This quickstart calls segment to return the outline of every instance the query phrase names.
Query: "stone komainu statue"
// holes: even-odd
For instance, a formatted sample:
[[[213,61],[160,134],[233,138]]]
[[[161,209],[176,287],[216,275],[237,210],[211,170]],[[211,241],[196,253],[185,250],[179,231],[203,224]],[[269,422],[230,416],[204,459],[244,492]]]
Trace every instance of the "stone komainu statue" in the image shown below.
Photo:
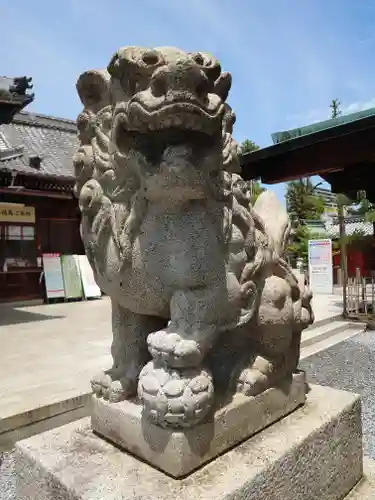
[[[87,71],[78,78],[77,89],[84,108],[78,119],[80,146],[74,158],[76,177],[75,191],[82,213],[81,234],[97,283],[112,300],[113,367],[93,378],[92,385],[95,395],[116,402],[138,396],[145,415],[160,426],[190,427],[205,419],[212,408],[227,401],[236,392],[254,396],[292,375],[298,364],[301,333],[313,320],[310,292],[302,289],[283,258],[284,246],[290,231],[289,217],[272,193],[264,192],[252,207],[246,183],[239,177],[238,147],[231,135],[235,117],[226,100],[231,84],[231,74],[223,72],[217,60],[206,53],[189,53],[173,48],[146,49],[126,46],[114,55],[105,71]]]

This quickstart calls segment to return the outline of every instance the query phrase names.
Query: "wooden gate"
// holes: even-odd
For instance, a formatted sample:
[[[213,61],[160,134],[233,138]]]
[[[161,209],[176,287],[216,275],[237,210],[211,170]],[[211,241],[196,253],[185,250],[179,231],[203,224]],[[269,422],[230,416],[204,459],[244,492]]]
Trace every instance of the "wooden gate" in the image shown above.
[[[358,268],[355,278],[348,278],[347,289],[347,313],[349,317],[362,318],[365,320],[375,318],[375,275],[373,274],[369,277],[362,277]]]

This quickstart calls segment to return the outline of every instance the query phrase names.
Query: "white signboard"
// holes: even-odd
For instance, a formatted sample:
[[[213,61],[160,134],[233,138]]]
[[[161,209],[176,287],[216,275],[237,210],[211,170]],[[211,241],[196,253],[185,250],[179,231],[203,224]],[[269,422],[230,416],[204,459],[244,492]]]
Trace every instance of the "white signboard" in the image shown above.
[[[308,257],[310,289],[314,294],[333,294],[333,278],[332,255],[332,241],[329,239],[321,239],[319,240],[309,240],[308,245]]]
[[[63,277],[61,265],[60,254],[56,253],[52,254],[42,254],[43,263],[43,267],[45,282],[47,298],[65,298],[65,294]]]
[[[78,255],[78,260],[82,283],[85,297],[90,298],[101,297],[101,291],[95,281],[92,269],[86,255]]]

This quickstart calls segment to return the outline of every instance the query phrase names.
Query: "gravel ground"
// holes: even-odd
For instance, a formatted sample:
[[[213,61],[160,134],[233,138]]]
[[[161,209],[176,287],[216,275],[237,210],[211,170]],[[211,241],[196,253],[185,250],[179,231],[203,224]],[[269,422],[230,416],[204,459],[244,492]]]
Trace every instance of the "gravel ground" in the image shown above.
[[[309,382],[357,393],[362,396],[362,409],[364,453],[375,460],[375,331],[367,331],[346,340],[326,350],[306,358],[300,362],[301,369],[305,370]]]
[[[17,500],[16,496],[16,480],[15,476],[13,472],[13,465],[10,459],[10,452],[4,452],[0,454],[0,500]]]

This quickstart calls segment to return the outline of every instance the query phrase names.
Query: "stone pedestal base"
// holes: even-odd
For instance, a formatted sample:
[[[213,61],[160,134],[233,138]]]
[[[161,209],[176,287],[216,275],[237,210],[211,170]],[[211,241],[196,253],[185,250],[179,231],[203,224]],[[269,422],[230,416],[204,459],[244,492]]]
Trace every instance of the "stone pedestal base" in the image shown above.
[[[305,402],[306,386],[304,371],[294,375],[292,381],[285,382],[278,387],[270,389],[255,397],[248,397],[239,394],[235,396],[230,404],[216,411],[212,419],[205,423],[183,431],[161,428],[142,418],[142,406],[126,401],[114,404],[93,396],[92,407],[92,429],[122,448],[175,478],[186,476],[194,470],[288,414]]]
[[[25,440],[18,443],[13,456],[13,463],[16,489],[14,497],[19,500],[193,500],[342,500],[362,477],[361,405],[359,396],[318,386],[312,386],[306,404],[292,413],[183,479],[173,479],[92,433],[89,418]]]

